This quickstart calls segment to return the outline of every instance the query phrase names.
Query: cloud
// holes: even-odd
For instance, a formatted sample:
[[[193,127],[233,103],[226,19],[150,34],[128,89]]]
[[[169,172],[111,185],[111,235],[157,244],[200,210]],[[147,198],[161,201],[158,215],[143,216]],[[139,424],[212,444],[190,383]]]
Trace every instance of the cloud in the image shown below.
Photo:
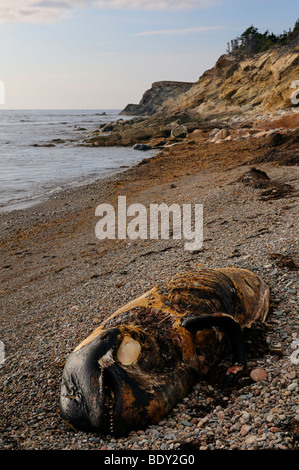
[[[123,53],[116,51],[110,51],[112,52],[106,51],[108,52],[96,52],[96,54],[95,55],[99,57],[109,57],[121,55]]]
[[[103,9],[126,10],[148,10],[155,11],[186,10],[202,8],[206,8],[216,4],[217,0],[63,0],[12,0],[0,0],[0,24],[14,22],[39,23],[52,23],[57,22],[66,17],[72,10],[85,9]]]
[[[216,2],[216,0],[93,0],[93,6],[100,8],[126,9],[162,11],[173,10],[179,10],[192,9],[205,8],[214,5]]]
[[[163,35],[182,35],[196,33],[201,32],[205,32],[219,30],[223,28],[222,26],[204,26],[200,27],[191,28],[179,29],[157,30],[141,32],[137,33],[133,33],[132,36],[142,36]]]
[[[62,1],[53,1],[49,0],[45,1],[27,0],[14,0],[13,5],[11,0],[0,0],[0,24],[7,23],[17,23],[21,22],[28,23],[54,23],[65,17],[67,13],[72,7],[70,0]],[[74,4],[80,3],[75,0]]]

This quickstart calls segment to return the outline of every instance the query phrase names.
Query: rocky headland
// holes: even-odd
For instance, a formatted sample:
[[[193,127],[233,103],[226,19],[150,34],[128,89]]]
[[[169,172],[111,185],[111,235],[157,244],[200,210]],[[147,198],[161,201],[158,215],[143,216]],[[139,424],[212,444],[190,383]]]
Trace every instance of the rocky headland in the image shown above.
[[[82,139],[81,145],[96,146],[132,146],[136,144],[143,144],[143,149],[152,148],[160,148],[191,138],[208,138],[214,141],[265,136],[265,132],[284,131],[299,126],[298,107],[290,100],[295,91],[291,86],[299,78],[299,46],[292,45],[271,49],[265,52],[246,56],[239,54],[227,54],[220,57],[214,67],[204,73],[196,83],[164,82],[155,82],[150,90],[145,92],[139,104],[130,104],[119,115],[132,115],[131,119],[122,119],[109,123]]]
[[[151,89],[147,90],[144,94],[139,104],[128,104],[125,109],[121,111],[121,115],[135,116],[144,115],[151,115],[158,111],[163,105],[167,100],[176,99],[178,95],[185,93],[193,86],[192,82],[163,81],[162,81],[153,83]]]

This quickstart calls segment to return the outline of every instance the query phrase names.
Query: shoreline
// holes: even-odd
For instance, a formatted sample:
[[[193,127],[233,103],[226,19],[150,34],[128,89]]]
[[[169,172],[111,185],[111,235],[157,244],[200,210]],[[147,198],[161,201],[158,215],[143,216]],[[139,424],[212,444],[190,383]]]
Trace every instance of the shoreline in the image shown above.
[[[113,113],[89,113],[78,110],[72,111],[41,110],[28,112],[11,110],[11,118],[7,110],[3,110],[1,124],[1,141],[3,148],[0,170],[1,175],[0,182],[2,190],[0,201],[0,211],[4,212],[33,205],[49,196],[53,192],[80,184],[86,184],[104,176],[113,173],[131,165],[143,158],[142,154],[132,149],[97,149],[83,148],[81,144],[85,137],[90,133],[98,132],[100,128],[118,117],[118,109]]]
[[[35,196],[30,196],[23,198],[20,200],[13,200],[2,206],[0,206],[0,214],[7,213],[17,210],[24,210],[45,203],[51,199],[56,198],[59,193],[67,192],[70,190],[75,189],[79,187],[85,187],[110,177],[114,175],[120,174],[127,169],[135,166],[137,164],[135,163],[131,165],[123,165],[118,168],[114,170],[105,170],[102,175],[92,176],[81,176],[69,183],[66,181],[61,184],[48,189],[44,192]]]
[[[215,143],[193,139],[162,150],[156,155],[130,168],[83,186],[60,191],[48,200],[26,209],[0,213],[0,306],[6,364],[1,365],[3,402],[1,421],[4,427],[0,442],[0,448],[6,450],[56,450],[69,449],[136,450],[271,449],[296,449],[298,414],[298,367],[291,362],[292,342],[299,337],[296,307],[297,270],[282,262],[287,257],[297,263],[298,243],[297,211],[299,182],[299,166],[284,166],[270,161],[251,163],[254,158],[262,157],[268,151],[268,138],[231,141]],[[252,269],[263,277],[271,288],[271,309],[265,330],[265,341],[248,343],[249,369],[263,368],[268,376],[261,382],[246,381],[227,396],[220,396],[215,375],[198,383],[161,423],[119,439],[73,431],[66,427],[59,415],[60,380],[64,363],[69,353],[112,312],[163,279],[167,279],[182,270],[225,266],[234,266]],[[95,236],[95,207],[102,202],[116,204],[118,195],[126,195],[128,203],[137,202],[147,206],[152,203],[202,203],[204,207],[204,245],[197,253],[183,249],[184,240],[97,240]],[[263,196],[264,189],[247,184],[243,177],[253,166],[265,172],[272,182],[291,185],[293,189],[280,197],[275,197],[275,190]]]

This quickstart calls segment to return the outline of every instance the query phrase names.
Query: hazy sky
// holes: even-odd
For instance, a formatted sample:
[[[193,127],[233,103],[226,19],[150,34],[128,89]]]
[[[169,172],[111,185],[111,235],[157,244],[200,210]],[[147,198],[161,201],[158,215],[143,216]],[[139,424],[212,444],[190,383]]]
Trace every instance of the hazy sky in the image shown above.
[[[262,32],[268,30],[277,34],[294,26],[299,16],[298,0],[61,0],[0,0],[0,80],[5,84],[5,104],[0,105],[0,109],[120,109],[129,103],[138,103],[143,93],[153,82],[163,80],[196,81],[203,72],[213,66],[220,55],[225,53],[227,42],[240,34],[252,24]]]

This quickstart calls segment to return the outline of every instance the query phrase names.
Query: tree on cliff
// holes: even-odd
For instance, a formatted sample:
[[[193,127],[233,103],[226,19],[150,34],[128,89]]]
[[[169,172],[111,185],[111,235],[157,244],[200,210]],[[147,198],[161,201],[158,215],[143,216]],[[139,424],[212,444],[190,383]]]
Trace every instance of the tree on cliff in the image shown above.
[[[299,38],[299,18],[295,24],[293,29],[290,28],[288,32],[286,31],[279,35],[275,35],[274,33],[269,33],[268,29],[265,33],[260,33],[257,28],[252,25],[245,30],[239,37],[232,40],[231,41],[227,48],[227,53],[254,54],[258,53],[263,52],[274,46],[278,46],[285,45],[298,42]]]

